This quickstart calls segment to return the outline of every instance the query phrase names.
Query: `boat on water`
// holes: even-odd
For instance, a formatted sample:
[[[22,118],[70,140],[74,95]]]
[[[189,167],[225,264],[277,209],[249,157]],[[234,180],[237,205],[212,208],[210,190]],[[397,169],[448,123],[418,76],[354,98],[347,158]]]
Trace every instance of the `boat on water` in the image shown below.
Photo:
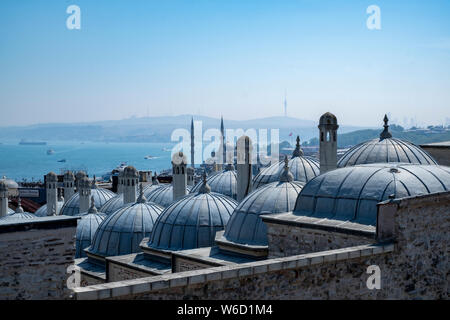
[[[144,159],[149,160],[153,159],[156,157],[149,155],[148,155],[144,157]]]
[[[162,151],[166,152],[170,152],[172,150],[169,148],[162,148]]]
[[[58,160],[57,162],[64,163],[66,162],[66,159],[60,159],[62,160]]]
[[[40,141],[29,141],[25,139],[22,139],[19,143],[19,145],[46,145],[47,143],[48,142]]]
[[[51,155],[55,153],[53,149],[48,149],[47,151],[47,155]]]

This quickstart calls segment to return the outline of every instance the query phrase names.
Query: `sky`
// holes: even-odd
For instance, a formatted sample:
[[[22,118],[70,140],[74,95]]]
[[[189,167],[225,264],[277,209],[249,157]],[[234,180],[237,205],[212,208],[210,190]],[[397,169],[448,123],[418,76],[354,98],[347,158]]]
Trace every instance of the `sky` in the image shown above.
[[[450,121],[450,0],[409,1],[269,0],[51,0],[0,0],[0,126],[22,125],[53,122],[85,122],[135,117],[193,114],[239,120],[283,115],[283,101],[286,94],[289,116],[315,121],[326,111],[334,112],[341,124],[379,127],[385,112],[400,123],[414,120],[419,124],[440,124]],[[69,15],[66,10],[69,5],[76,5],[81,9],[80,30],[71,30],[65,25]],[[366,11],[371,4],[380,7],[381,30],[368,30],[366,23],[370,15]]]

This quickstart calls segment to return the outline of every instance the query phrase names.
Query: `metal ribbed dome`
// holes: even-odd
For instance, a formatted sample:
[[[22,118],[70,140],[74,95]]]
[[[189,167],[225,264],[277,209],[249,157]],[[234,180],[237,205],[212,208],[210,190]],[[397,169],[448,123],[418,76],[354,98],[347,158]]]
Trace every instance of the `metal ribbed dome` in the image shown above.
[[[35,216],[40,217],[46,217],[47,215],[47,204],[45,204],[39,208],[34,214]],[[64,201],[58,201],[57,204],[57,209],[60,210],[63,206],[64,205]]]
[[[173,201],[173,186],[171,185],[160,185],[160,187],[155,189],[148,193],[146,197],[149,201],[153,202],[163,207],[168,207]],[[187,192],[189,193],[192,187],[188,186],[187,187]]]
[[[91,196],[93,196],[95,201],[95,205],[98,210],[110,199],[117,195],[109,190],[102,188],[95,188],[91,190]],[[61,209],[60,215],[74,216],[79,214],[79,193],[75,193],[70,199],[68,199]]]
[[[345,153],[338,162],[338,167],[346,167],[360,164],[383,163],[402,163],[425,164],[430,164],[434,165],[438,163],[425,151],[418,146],[402,140],[393,138],[387,138],[382,140],[378,139],[374,139],[355,146]]]
[[[391,197],[398,198],[446,191],[450,189],[450,168],[434,165],[388,164],[369,164],[343,168],[334,170],[321,175],[306,184],[297,199],[294,214],[297,215],[346,221],[362,224],[376,226],[377,204]]]
[[[165,209],[161,214],[155,225],[153,233],[149,243],[149,247],[166,250],[181,250],[213,246],[216,232],[223,230],[237,204],[237,202],[231,198],[218,193],[210,193],[208,188],[202,188],[202,193],[192,194],[187,195]]]
[[[388,119],[385,114],[384,121],[384,129],[380,134],[380,138],[375,139],[356,145],[344,154],[338,162],[338,167],[346,167],[360,164],[383,163],[398,163],[429,164],[438,164],[428,153],[419,147],[409,142],[398,139],[392,138],[392,135],[389,131]]]
[[[13,211],[10,207],[9,209],[8,207],[7,214],[14,214],[14,209]]]
[[[124,207],[123,198],[123,194],[118,194],[107,201],[99,210],[101,212],[107,215],[109,215]],[[127,205],[131,205],[133,204],[129,204]]]
[[[24,211],[21,205],[21,201],[19,197],[18,204],[18,206],[13,214],[10,214],[0,218],[0,223],[16,223],[21,222],[25,220],[31,219],[35,219],[36,217],[35,215]]]
[[[144,196],[148,199],[149,195],[155,190],[163,186],[164,185],[158,184],[160,183],[154,184],[150,184],[144,187],[143,192],[144,192]]]
[[[76,233],[76,253],[75,258],[86,257],[86,252],[85,254],[84,249],[89,247],[93,240],[95,233],[100,225],[107,216],[102,213],[89,213],[83,216],[78,222]]]
[[[120,209],[106,218],[98,228],[93,240],[92,245],[88,250],[94,254],[102,256],[114,256],[135,253],[140,251],[139,245],[143,238],[151,235],[155,222],[164,208],[153,203],[143,203],[138,200],[135,204]]]
[[[286,182],[274,182],[263,186],[257,189],[244,198],[234,211],[225,229],[224,237],[229,241],[242,244],[259,245],[268,245],[267,232],[267,228],[260,217],[260,215],[264,215],[278,213],[293,211],[297,197],[301,190],[304,184],[297,181],[288,181]]]
[[[236,173],[232,165],[228,165],[227,170],[211,175],[207,178],[207,182],[210,187],[212,192],[223,194],[237,200],[237,182]],[[201,180],[197,185],[192,188],[191,193],[197,193],[200,189],[203,183]]]

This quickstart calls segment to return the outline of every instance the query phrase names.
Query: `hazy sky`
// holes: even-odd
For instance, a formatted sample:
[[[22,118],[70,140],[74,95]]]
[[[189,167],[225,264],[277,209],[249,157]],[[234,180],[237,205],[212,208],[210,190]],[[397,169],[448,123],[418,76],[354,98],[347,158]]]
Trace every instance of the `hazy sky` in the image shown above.
[[[157,0],[0,0],[0,126],[47,122],[71,122],[119,119],[132,116],[194,114],[233,119],[246,119],[284,114],[282,106],[286,91],[289,116],[315,120],[326,110],[337,114],[341,123],[379,126],[384,113],[390,112],[395,119],[412,118],[429,123],[442,123],[450,114],[450,1],[409,1],[266,0]],[[67,7],[73,3],[81,8],[81,30],[70,30],[66,28]],[[381,8],[381,30],[368,30],[366,8],[373,3]]]

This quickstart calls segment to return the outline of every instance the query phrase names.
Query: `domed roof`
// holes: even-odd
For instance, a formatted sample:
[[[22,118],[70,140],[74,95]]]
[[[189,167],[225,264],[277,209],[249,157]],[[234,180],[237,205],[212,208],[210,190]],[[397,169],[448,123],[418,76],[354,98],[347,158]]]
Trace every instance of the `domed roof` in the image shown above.
[[[0,223],[13,223],[20,222],[25,220],[37,218],[36,217],[35,215],[24,211],[21,205],[21,201],[19,197],[18,204],[18,205],[14,213],[5,216],[0,218]]]
[[[148,200],[149,195],[155,190],[163,186],[164,185],[159,184],[159,182],[154,182],[156,183],[149,184],[145,186],[143,190],[144,194],[144,195]]]
[[[163,209],[162,207],[150,202],[146,202],[141,190],[141,194],[135,204],[123,208],[108,216],[99,226],[92,242],[92,246],[88,249],[91,253],[102,256],[114,256],[140,252],[139,246],[142,239],[151,235],[155,222]]]
[[[46,217],[47,215],[47,204],[45,204],[39,208],[34,214],[35,216],[40,217]],[[57,204],[57,209],[60,210],[63,206],[64,205],[64,201],[58,201]]]
[[[327,112],[321,116],[319,121],[319,125],[337,125],[337,119],[335,115],[329,112]]]
[[[294,175],[294,181],[297,181],[305,183],[312,179],[320,174],[320,167],[319,163],[315,158],[304,156],[300,146],[300,140],[298,136],[296,147],[288,164],[290,172]],[[253,188],[255,189],[263,185],[270,183],[279,181],[280,177],[284,170],[284,161],[280,161],[264,169],[257,175],[253,178]]]
[[[364,142],[355,146],[345,153],[338,162],[338,167],[346,167],[360,164],[383,163],[402,163],[425,164],[437,164],[437,162],[425,151],[419,147],[409,142],[398,139],[392,138],[392,134],[389,132],[388,119],[385,115],[384,122],[384,129],[381,133],[379,138]]]
[[[103,204],[103,206],[98,210],[101,212],[107,215],[109,215],[120,209],[124,207],[123,198],[123,194],[118,194],[111,198]],[[132,204],[127,204],[130,205]]]
[[[13,180],[7,178],[4,175],[2,179],[0,179],[0,183],[1,189],[6,190],[4,189],[8,190],[8,196],[18,196],[19,194],[18,187],[19,189],[18,183]]]
[[[210,187],[212,192],[220,193],[235,199],[237,198],[237,179],[236,172],[233,165],[228,165],[224,171],[211,175],[207,178],[207,182]],[[197,193],[203,184],[203,182],[201,181],[191,189],[191,193]]]
[[[100,209],[109,199],[113,198],[116,194],[109,190],[102,188],[92,188],[91,191],[91,196],[93,196],[95,201],[95,205],[97,209]],[[79,214],[79,193],[75,193],[70,199],[69,198],[60,210],[60,215],[74,216]]]
[[[267,232],[267,228],[260,217],[261,215],[265,215],[293,211],[296,201],[298,195],[302,189],[304,184],[294,180],[287,166],[285,166],[284,173],[280,181],[267,184],[255,190],[245,197],[239,205],[235,209],[225,229],[224,237],[229,241],[242,244],[257,245],[261,246],[268,245]]]
[[[450,190],[450,168],[433,165],[387,164],[369,164],[338,169],[328,172],[317,177],[306,184],[297,199],[294,214],[309,217],[347,221],[362,224],[376,226],[377,204],[391,197],[398,198],[445,191]]]
[[[153,248],[167,250],[181,250],[213,246],[216,232],[223,230],[237,204],[235,200],[222,194],[209,192],[205,179],[204,187],[196,194],[190,194],[182,198],[165,209],[161,214],[156,223],[148,245]]]
[[[167,207],[168,206],[173,202],[173,186],[171,185],[160,185],[160,187],[155,189],[148,193],[148,196],[146,196],[148,200],[149,201],[153,202],[163,207]],[[187,192],[189,193],[191,189],[191,186],[187,186]]]
[[[14,214],[14,209],[13,211],[10,207],[9,209],[8,207],[7,214]]]

